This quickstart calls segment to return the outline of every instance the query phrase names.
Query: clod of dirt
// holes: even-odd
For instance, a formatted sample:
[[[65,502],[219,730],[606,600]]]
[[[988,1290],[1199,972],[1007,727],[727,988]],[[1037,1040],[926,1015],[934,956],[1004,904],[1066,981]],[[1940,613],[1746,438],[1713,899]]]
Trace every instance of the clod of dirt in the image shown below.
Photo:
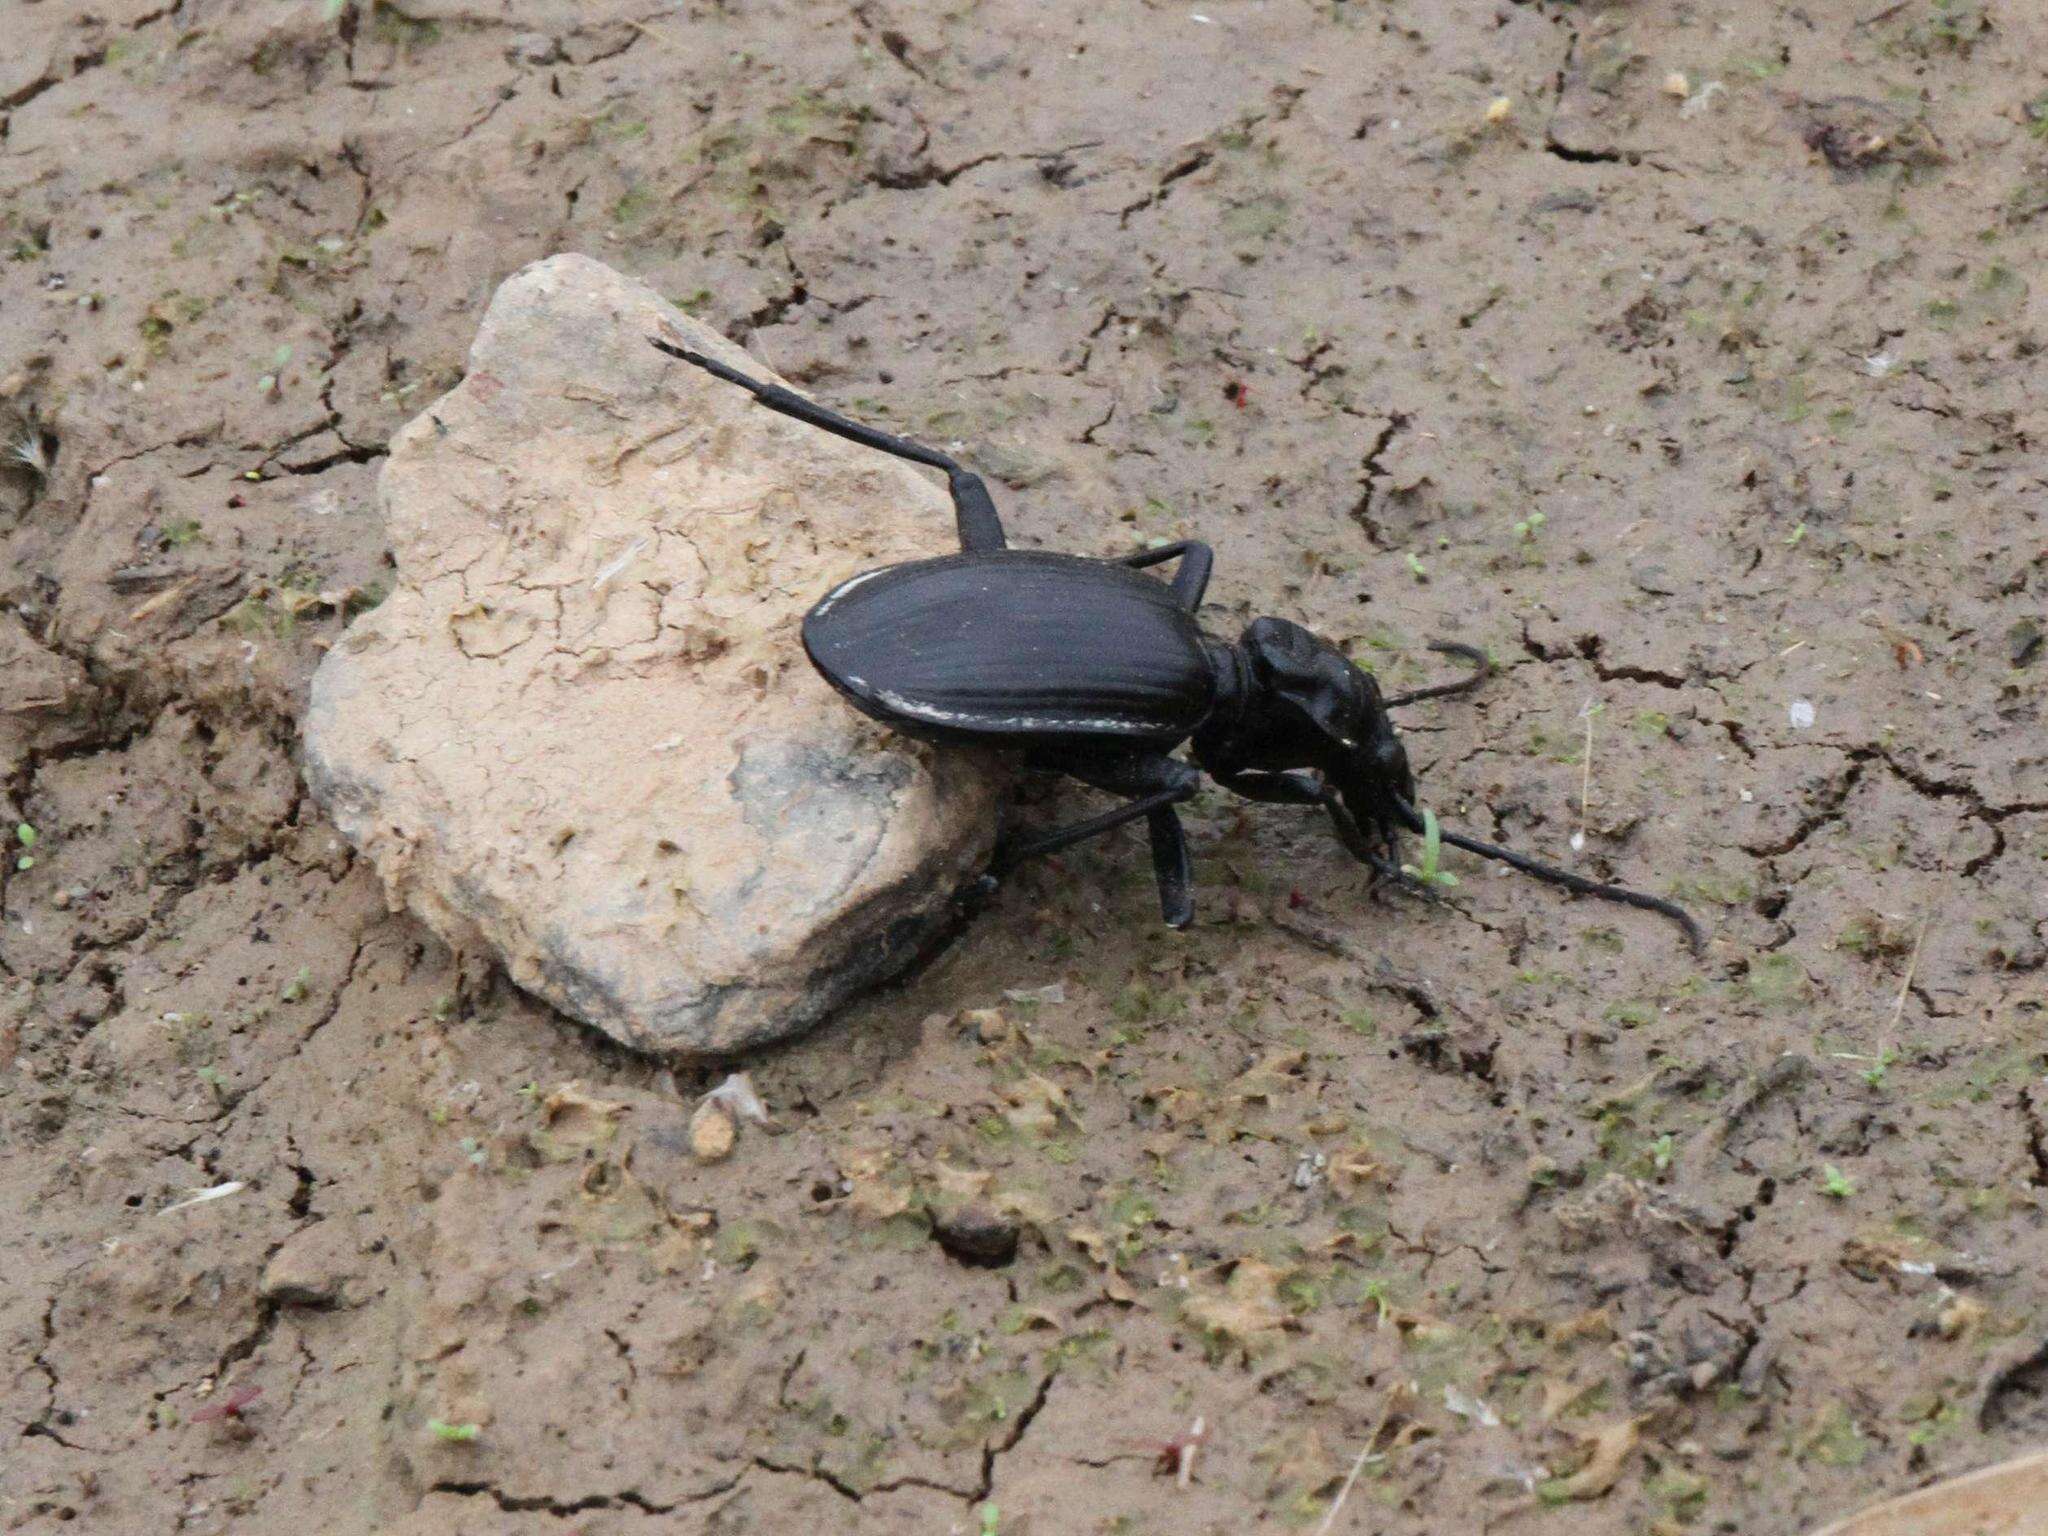
[[[262,1297],[280,1304],[315,1307],[331,1306],[342,1299],[346,1283],[360,1272],[360,1235],[352,1223],[344,1219],[329,1219],[306,1227],[285,1241],[266,1266],[259,1286]]]
[[[2043,631],[2041,625],[2031,618],[2024,618],[2014,623],[2006,633],[2009,658],[2012,666],[2021,669],[2031,666],[2040,654],[2043,643]]]
[[[952,517],[941,490],[909,468],[762,410],[743,392],[657,354],[646,338],[663,331],[763,378],[770,371],[642,286],[586,258],[561,255],[518,272],[493,297],[462,384],[398,433],[379,485],[399,573],[393,596],[353,627],[317,672],[305,724],[307,782],[402,903],[458,948],[495,953],[518,984],[633,1048],[686,1055],[736,1051],[792,1035],[911,960],[945,922],[953,892],[985,856],[994,823],[996,768],[970,755],[932,755],[847,709],[802,660],[800,617],[829,585],[867,567],[948,552]]]
[[[1569,1499],[1591,1499],[1600,1497],[1612,1488],[1641,1440],[1639,1426],[1635,1420],[1620,1420],[1582,1437],[1589,1453],[1584,1463],[1557,1486],[1556,1493]]]
[[[89,692],[83,668],[40,645],[14,615],[0,613],[0,785],[13,779],[30,750],[64,744],[85,734],[88,723],[76,719],[78,705]]]
[[[932,1235],[944,1251],[963,1264],[975,1267],[998,1268],[1008,1265],[1015,1259],[1021,1233],[1016,1222],[979,1203],[972,1203],[955,1212],[935,1218]]]
[[[1820,153],[1837,172],[1858,173],[1888,162],[1918,167],[1945,164],[1947,156],[1924,121],[1886,104],[1852,96],[1836,96],[1804,103],[1806,146]]]
[[[573,1148],[601,1146],[611,1141],[617,1133],[619,1117],[632,1107],[627,1103],[598,1098],[584,1091],[578,1083],[570,1082],[562,1085],[544,1098],[542,1109],[547,1132],[554,1141]]]

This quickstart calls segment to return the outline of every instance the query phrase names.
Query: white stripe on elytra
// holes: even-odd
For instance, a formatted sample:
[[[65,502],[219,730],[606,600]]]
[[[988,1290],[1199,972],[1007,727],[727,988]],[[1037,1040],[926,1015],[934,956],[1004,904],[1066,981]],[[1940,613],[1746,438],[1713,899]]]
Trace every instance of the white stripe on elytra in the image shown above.
[[[812,616],[822,618],[836,602],[857,586],[883,573],[880,569],[863,573],[846,581],[834,589],[816,605]]]
[[[1115,717],[996,716],[943,710],[887,690],[875,690],[879,702],[898,713],[935,723],[968,728],[996,728],[1022,730],[1056,730],[1095,729],[1134,734],[1155,734],[1159,729],[1158,724]],[[857,685],[860,680],[848,679]]]

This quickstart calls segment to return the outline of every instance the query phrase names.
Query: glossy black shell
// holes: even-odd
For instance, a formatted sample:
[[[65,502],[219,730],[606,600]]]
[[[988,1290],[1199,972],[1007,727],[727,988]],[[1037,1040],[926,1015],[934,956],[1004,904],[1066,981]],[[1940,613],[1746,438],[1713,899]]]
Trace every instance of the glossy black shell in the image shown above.
[[[860,710],[908,734],[935,740],[1020,745],[1016,738],[1127,748],[1172,746],[1192,733],[1208,717],[1219,687],[1216,648],[1162,580],[1118,564],[1051,552],[1003,551],[952,556],[882,568],[842,583],[811,610],[802,626],[806,651],[823,676]]]

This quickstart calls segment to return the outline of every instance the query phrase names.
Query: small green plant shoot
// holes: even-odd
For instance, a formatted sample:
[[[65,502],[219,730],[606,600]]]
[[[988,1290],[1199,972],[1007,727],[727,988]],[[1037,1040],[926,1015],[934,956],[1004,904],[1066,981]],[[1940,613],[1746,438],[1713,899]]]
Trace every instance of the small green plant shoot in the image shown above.
[[[1458,883],[1457,876],[1440,868],[1441,835],[1437,819],[1433,812],[1426,809],[1422,811],[1424,826],[1421,860],[1419,865],[1402,864],[1402,872],[1426,885],[1441,888],[1455,887]]]

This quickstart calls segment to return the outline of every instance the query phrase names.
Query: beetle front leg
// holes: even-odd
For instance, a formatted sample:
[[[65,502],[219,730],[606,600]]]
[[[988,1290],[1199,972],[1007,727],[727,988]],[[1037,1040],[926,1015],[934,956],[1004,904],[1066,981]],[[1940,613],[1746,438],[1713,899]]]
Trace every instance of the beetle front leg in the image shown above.
[[[1211,775],[1220,786],[1247,799],[1265,803],[1323,806],[1329,814],[1340,840],[1352,855],[1370,867],[1376,881],[1384,879],[1406,884],[1400,871],[1397,835],[1391,824],[1380,823],[1369,836],[1347,809],[1334,789],[1305,772],[1256,770],[1212,770]]]

